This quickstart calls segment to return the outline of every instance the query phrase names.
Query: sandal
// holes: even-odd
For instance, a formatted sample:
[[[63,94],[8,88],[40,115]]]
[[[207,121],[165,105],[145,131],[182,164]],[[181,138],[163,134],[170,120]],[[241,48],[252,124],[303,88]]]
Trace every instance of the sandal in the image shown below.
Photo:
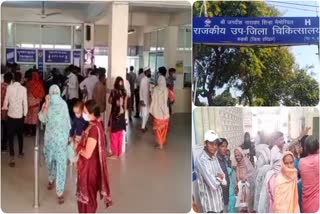
[[[50,183],[52,182],[49,182],[47,188],[48,190],[52,190],[54,187],[54,182]]]
[[[62,196],[58,196],[58,204],[63,204],[64,202],[64,197]]]

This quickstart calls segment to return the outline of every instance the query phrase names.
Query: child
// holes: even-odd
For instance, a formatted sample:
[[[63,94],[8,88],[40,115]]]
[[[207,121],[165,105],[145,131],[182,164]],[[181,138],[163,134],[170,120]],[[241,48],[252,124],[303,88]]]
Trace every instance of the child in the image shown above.
[[[74,163],[76,158],[76,157],[73,147],[74,149],[74,143],[80,142],[82,133],[84,132],[88,125],[88,122],[83,119],[82,114],[83,109],[84,105],[82,101],[78,100],[79,101],[76,101],[73,107],[73,111],[75,115],[74,119],[72,121],[72,125],[69,136],[68,153],[68,157],[71,163]]]

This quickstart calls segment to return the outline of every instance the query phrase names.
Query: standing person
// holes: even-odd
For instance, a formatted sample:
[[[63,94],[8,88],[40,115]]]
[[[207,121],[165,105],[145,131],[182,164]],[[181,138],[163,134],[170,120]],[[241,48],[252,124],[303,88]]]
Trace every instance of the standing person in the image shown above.
[[[126,78],[124,82],[124,86],[126,91],[127,97],[127,104],[126,109],[127,107],[126,116],[126,122],[129,118],[130,123],[132,121],[131,114],[132,114],[131,105],[132,105],[131,100],[132,102],[131,97],[131,91],[130,78],[131,78],[128,72],[126,75]]]
[[[7,122],[8,134],[10,157],[9,166],[14,168],[15,164],[14,155],[15,157],[14,148],[14,137],[16,133],[18,137],[19,147],[19,157],[24,157],[23,146],[23,135],[24,117],[27,115],[28,111],[27,93],[26,88],[21,85],[22,78],[22,74],[19,72],[14,72],[14,83],[8,86],[2,110],[8,110],[8,118]]]
[[[230,181],[229,186],[229,195],[228,212],[231,213],[235,213],[236,211],[235,207],[236,199],[235,193],[236,179],[235,170],[233,166],[232,165],[230,156],[231,154],[229,149],[227,149],[226,154],[227,162],[227,166],[229,181]],[[221,140],[223,141],[227,139],[222,138]]]
[[[114,84],[114,89],[112,90],[108,101],[110,105],[111,103],[111,113],[109,119],[109,125],[111,130],[110,132],[110,136],[112,155],[113,153],[112,158],[119,158],[122,152],[123,134],[126,127],[125,115],[127,103],[127,98],[126,91],[124,87],[124,81],[121,77],[117,77]]]
[[[158,80],[161,79],[163,79],[166,83],[166,75],[167,71],[166,67],[163,66],[158,68],[159,74]]]
[[[144,134],[147,130],[146,126],[148,121],[149,115],[150,97],[150,81],[151,73],[150,68],[145,68],[144,70],[145,76],[141,79],[140,88],[140,104],[142,116],[142,124],[141,129]]]
[[[169,74],[167,78],[167,86],[169,90],[173,97],[174,95],[174,88],[176,77],[176,69],[174,68],[170,68],[169,70]],[[171,101],[170,103],[169,101],[169,106],[170,116],[172,113],[172,106],[174,102],[175,101]]]
[[[74,116],[73,110],[72,110],[74,102],[79,98],[79,87],[78,78],[73,72],[73,67],[70,67],[66,69],[67,79],[68,77],[66,88],[66,98],[68,106],[70,117],[73,118]]]
[[[251,142],[251,138],[249,133],[247,131],[244,135],[244,141],[242,145],[241,144],[241,148],[246,156],[251,162],[254,167],[254,150],[253,146]]]
[[[203,211],[207,213],[222,213],[224,208],[221,185],[227,185],[224,174],[220,166],[216,155],[218,148],[218,143],[220,140],[217,134],[212,130],[210,130],[205,133],[204,140],[205,141],[204,150],[200,154],[196,160],[196,168],[200,199]]]
[[[227,184],[226,186],[222,186],[223,199],[224,203],[224,208],[223,212],[226,213],[228,212],[229,196],[229,189],[230,183],[228,169],[228,163],[226,159],[226,153],[228,146],[228,142],[225,138],[221,138],[221,141],[218,142],[218,151],[217,156],[220,166],[222,170],[225,175],[225,177]]]
[[[34,136],[36,132],[36,126],[38,119],[38,113],[40,108],[40,104],[45,95],[44,87],[42,81],[40,80],[40,76],[38,72],[32,72],[30,81],[27,81],[26,85],[28,100],[28,113],[25,119],[25,123],[27,127],[26,134],[32,136]]]
[[[88,72],[90,72],[90,75],[86,78],[80,83],[80,88],[82,91],[86,91],[87,96],[85,100],[91,100],[93,96],[93,94],[94,88],[96,84],[99,80],[97,76],[97,70],[88,69]]]
[[[319,190],[320,192],[319,185],[319,140],[312,136],[308,136],[305,140],[305,151],[306,157],[300,159],[299,163],[299,167],[301,176],[302,186],[303,191],[302,194],[302,213],[316,213],[319,209]]]
[[[97,208],[97,193],[100,192],[100,198],[104,200],[104,204],[108,207],[112,205],[109,183],[107,163],[106,156],[107,152],[106,147],[106,136],[104,131],[103,124],[99,120],[100,114],[99,107],[94,100],[88,100],[85,104],[83,115],[84,119],[89,122],[89,125],[82,137],[81,142],[76,144],[76,150],[79,157],[77,164],[78,171],[77,180],[77,193],[76,193],[78,204],[78,209],[79,213],[95,213]]]
[[[279,213],[298,213],[300,212],[298,200],[297,177],[297,171],[294,165],[294,155],[290,152],[285,152],[281,160],[281,171],[275,180],[274,195],[273,212]]]
[[[49,173],[48,179],[49,181],[47,189],[49,190],[53,189],[54,185],[56,186],[56,193],[58,197],[58,203],[60,204],[64,203],[64,196],[63,196],[65,185],[66,176],[67,168],[67,147],[68,141],[69,131],[71,127],[70,123],[70,119],[68,109],[66,102],[62,99],[60,90],[57,85],[52,85],[49,90],[49,95],[46,96],[46,101],[43,105],[41,110],[38,115],[41,122],[45,124],[44,145],[44,154],[47,166]]]
[[[130,84],[130,93],[131,95],[129,99],[128,97],[128,103],[129,107],[128,105],[129,117],[129,121],[132,121],[132,113],[134,109],[134,99],[135,85],[137,80],[137,76],[135,72],[134,71],[134,66],[130,66],[130,71],[128,80]]]
[[[155,131],[155,133],[157,140],[158,145],[157,148],[162,149],[166,141],[167,134],[168,130],[169,118],[170,117],[167,103],[168,99],[168,90],[166,86],[166,82],[165,79],[158,78],[158,85],[154,88],[151,101],[150,109],[150,113],[153,117],[153,128]]]
[[[8,111],[6,110],[1,110],[1,151],[5,151],[7,150],[8,130],[7,124],[8,116]],[[8,72],[4,74],[4,82],[1,83],[1,108],[3,108],[5,96],[6,96],[8,86],[11,84],[12,78],[12,73],[10,72]]]
[[[236,190],[237,200],[236,207],[238,207],[240,212],[252,212],[253,207],[254,191],[254,186],[255,170],[249,159],[246,157],[243,151],[240,147],[237,147],[234,151],[235,158],[237,162],[236,171]]]
[[[136,83],[137,86],[135,92],[135,97],[136,113],[135,118],[140,118],[140,85],[141,81],[144,76],[144,72],[142,68],[139,69],[138,77]]]
[[[99,80],[96,84],[93,93],[93,100],[98,104],[101,114],[104,124],[106,119],[105,113],[106,109],[106,99],[107,89],[106,78],[105,73],[101,72],[99,75]]]

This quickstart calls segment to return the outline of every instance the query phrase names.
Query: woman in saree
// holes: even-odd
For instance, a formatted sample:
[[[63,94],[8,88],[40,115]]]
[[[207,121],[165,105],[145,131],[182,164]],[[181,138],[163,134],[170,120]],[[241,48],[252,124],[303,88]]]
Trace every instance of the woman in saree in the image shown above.
[[[168,130],[169,118],[170,117],[168,103],[168,90],[166,86],[166,82],[165,78],[159,78],[158,80],[158,84],[154,89],[152,96],[152,98],[150,108],[150,113],[153,117],[153,129],[155,130],[155,134],[157,139],[157,144],[158,144],[157,148],[162,149],[165,143],[167,135]]]
[[[81,142],[75,145],[76,151],[79,157],[77,164],[78,173],[77,180],[77,193],[76,193],[78,204],[78,209],[80,213],[95,213],[97,208],[97,193],[100,192],[100,198],[104,200],[104,204],[108,207],[112,205],[109,183],[106,157],[107,153],[106,146],[106,137],[102,121],[100,119],[100,110],[98,104],[94,100],[90,100],[85,103],[83,114],[84,119],[89,122],[89,125],[83,135],[82,134]]]
[[[284,154],[281,160],[281,170],[275,179],[274,192],[273,212],[278,213],[296,213],[300,212],[298,200],[297,174],[297,170],[295,169],[294,162],[294,155],[288,151],[284,153]]]
[[[49,95],[46,96],[46,100],[42,107],[42,109],[38,115],[41,122],[45,124],[44,147],[44,154],[47,166],[49,173],[49,178],[48,189],[51,190],[56,184],[56,191],[58,198],[58,203],[60,204],[64,203],[64,199],[63,195],[65,184],[66,175],[67,167],[67,147],[68,141],[69,131],[71,127],[68,108],[66,103],[61,96],[59,87],[56,85],[52,85],[49,90]]]
[[[31,79],[26,82],[27,95],[28,103],[28,112],[26,117],[25,118],[26,130],[26,134],[32,136],[34,136],[36,131],[36,125],[38,118],[37,116],[40,108],[40,104],[45,95],[44,87],[42,81],[40,80],[40,76],[38,72],[34,71],[31,75]]]
[[[243,151],[240,147],[237,147],[234,151],[236,162],[237,160],[236,173],[236,187],[237,201],[239,201],[241,205],[242,204],[247,204],[247,206],[240,206],[239,209],[240,212],[252,212],[254,195],[254,186],[255,170],[250,161],[245,155]],[[242,187],[242,191],[240,191],[240,186]]]

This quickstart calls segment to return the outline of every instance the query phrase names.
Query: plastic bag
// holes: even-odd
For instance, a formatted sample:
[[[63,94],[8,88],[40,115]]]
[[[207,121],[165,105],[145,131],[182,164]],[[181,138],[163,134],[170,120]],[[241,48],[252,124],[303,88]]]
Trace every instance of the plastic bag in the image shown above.
[[[238,193],[236,201],[236,203],[235,207],[239,208],[243,208],[248,207],[249,197],[250,191],[249,186],[250,188],[250,184],[247,182],[243,181],[239,181],[237,185],[238,185]]]

